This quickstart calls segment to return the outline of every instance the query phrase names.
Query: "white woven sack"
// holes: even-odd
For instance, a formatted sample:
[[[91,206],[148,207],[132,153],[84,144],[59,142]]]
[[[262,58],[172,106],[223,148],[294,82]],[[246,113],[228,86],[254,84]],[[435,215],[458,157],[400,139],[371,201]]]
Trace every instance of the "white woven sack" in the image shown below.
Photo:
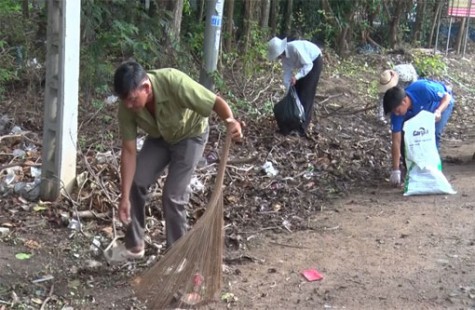
[[[442,172],[442,163],[436,146],[435,133],[435,115],[427,111],[421,111],[414,117],[404,123],[404,136],[407,171],[404,187],[404,196],[434,194],[454,194],[456,193]]]

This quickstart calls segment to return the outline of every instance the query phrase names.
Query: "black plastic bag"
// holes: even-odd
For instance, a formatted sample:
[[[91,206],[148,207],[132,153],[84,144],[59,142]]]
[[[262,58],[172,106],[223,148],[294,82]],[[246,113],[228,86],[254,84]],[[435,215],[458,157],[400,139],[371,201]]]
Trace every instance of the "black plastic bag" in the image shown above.
[[[279,132],[284,135],[288,135],[292,130],[300,130],[302,126],[305,121],[305,114],[304,109],[299,99],[296,91],[294,86],[291,86],[286,96],[274,106],[273,110],[276,121],[279,128]]]

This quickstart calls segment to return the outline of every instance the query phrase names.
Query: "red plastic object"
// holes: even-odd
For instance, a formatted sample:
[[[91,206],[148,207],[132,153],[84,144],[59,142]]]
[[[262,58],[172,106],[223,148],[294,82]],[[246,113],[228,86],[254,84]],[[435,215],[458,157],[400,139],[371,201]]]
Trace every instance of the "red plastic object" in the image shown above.
[[[305,277],[306,280],[310,282],[314,281],[318,281],[323,279],[323,275],[320,273],[315,269],[306,269],[308,270],[304,270],[300,273]]]

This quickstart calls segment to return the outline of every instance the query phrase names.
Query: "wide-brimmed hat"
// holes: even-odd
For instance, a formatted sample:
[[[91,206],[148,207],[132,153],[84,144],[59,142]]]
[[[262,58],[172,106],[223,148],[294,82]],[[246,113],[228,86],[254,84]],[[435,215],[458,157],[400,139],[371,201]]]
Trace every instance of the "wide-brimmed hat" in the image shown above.
[[[393,70],[386,70],[381,73],[379,81],[378,89],[379,93],[384,93],[389,89],[397,85],[399,77],[397,73]]]
[[[271,61],[275,60],[275,59],[283,53],[286,47],[287,43],[287,38],[281,39],[277,38],[279,37],[273,37],[268,43],[268,59]]]

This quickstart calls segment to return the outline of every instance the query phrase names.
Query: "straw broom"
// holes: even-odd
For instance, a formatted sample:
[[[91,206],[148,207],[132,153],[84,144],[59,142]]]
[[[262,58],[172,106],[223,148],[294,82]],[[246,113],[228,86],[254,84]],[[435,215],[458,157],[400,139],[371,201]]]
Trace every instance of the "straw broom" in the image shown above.
[[[213,192],[203,215],[195,224],[192,229],[172,245],[168,252],[150,269],[133,280],[132,285],[137,296],[141,300],[151,309],[162,309],[169,307],[192,306],[203,305],[214,300],[221,287],[224,238],[223,233],[223,203],[222,188],[227,160],[231,143],[231,135],[228,131],[221,157]]]

